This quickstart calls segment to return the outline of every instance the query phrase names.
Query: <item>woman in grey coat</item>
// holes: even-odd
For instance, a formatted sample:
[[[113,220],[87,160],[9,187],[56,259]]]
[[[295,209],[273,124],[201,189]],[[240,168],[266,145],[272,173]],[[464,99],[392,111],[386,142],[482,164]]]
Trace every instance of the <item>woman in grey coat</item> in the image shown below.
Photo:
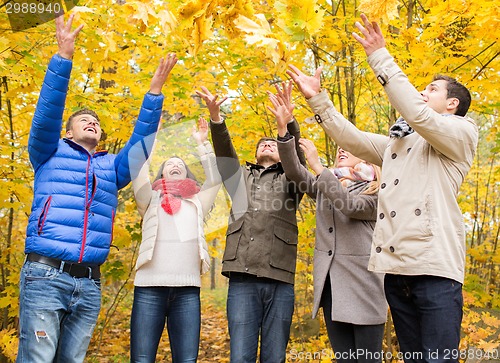
[[[286,130],[287,110],[282,99],[269,95],[274,107],[269,109],[275,114],[278,125],[278,148],[284,170],[288,178],[295,182],[302,191],[316,200],[316,236],[314,256],[314,295],[313,318],[317,315],[320,305],[323,309],[328,335],[337,362],[381,362],[382,340],[388,308],[383,289],[383,275],[367,271],[372,235],[376,219],[380,169],[339,148],[337,154],[335,168],[328,169],[321,165],[316,148],[310,140],[300,139],[299,143],[307,158],[309,165],[316,175],[310,172],[300,163],[296,154],[294,139]]]

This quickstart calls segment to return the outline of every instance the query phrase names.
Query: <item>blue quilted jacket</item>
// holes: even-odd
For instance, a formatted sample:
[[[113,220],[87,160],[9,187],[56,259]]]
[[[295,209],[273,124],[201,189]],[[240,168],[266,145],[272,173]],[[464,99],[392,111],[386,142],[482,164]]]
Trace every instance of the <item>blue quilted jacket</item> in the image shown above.
[[[27,228],[25,253],[35,252],[42,255],[67,261],[94,264],[101,264],[106,260],[112,239],[113,224],[117,206],[117,192],[131,181],[131,167],[137,168],[129,154],[133,145],[140,143],[149,150],[150,145],[146,145],[145,140],[152,141],[153,137],[144,138],[156,132],[161,115],[163,95],[146,94],[132,136],[123,149],[116,155],[100,152],[91,154],[83,147],[68,139],[60,139],[65,102],[72,65],[71,61],[55,55],[51,60],[45,77],[32,123],[28,145],[29,156],[35,172],[34,189],[34,198]]]

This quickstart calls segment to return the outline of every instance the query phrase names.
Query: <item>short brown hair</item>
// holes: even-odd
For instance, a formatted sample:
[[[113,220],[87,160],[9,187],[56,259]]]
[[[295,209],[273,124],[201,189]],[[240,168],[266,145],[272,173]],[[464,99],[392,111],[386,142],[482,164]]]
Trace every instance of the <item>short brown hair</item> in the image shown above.
[[[97,114],[92,110],[84,108],[85,109],[82,109],[73,113],[69,118],[66,124],[66,132],[70,130],[72,125],[72,122],[74,118],[80,115],[87,114],[94,117],[100,122],[100,120]]]

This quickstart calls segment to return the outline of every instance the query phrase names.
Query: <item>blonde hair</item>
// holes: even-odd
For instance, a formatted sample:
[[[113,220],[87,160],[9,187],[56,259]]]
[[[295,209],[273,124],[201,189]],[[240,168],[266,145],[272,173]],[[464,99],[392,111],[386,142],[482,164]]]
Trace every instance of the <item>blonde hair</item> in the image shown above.
[[[368,162],[364,162],[367,164],[373,167],[375,175],[375,179],[369,183],[366,187],[360,194],[371,195],[375,194],[379,191],[381,175],[381,168],[378,166]]]

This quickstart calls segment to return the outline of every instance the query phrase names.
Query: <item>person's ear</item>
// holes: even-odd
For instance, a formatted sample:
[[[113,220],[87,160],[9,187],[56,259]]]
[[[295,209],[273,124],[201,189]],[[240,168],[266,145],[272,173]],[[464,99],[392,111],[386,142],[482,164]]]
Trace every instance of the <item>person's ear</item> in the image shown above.
[[[459,102],[458,98],[448,98],[447,101],[447,110],[456,110],[458,107],[460,100]]]
[[[72,139],[73,137],[72,130],[70,129],[71,130],[67,130],[66,133],[66,138],[68,139]]]

